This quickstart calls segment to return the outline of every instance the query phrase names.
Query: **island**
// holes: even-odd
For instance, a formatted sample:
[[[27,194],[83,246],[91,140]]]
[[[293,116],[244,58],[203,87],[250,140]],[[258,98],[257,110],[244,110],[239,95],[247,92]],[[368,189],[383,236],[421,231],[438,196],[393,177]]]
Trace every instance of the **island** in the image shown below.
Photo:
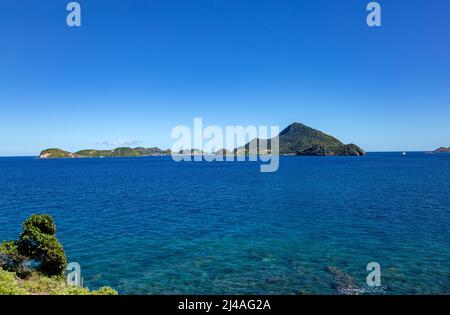
[[[339,140],[318,130],[312,128],[300,123],[293,123],[281,131],[279,135],[271,139],[266,139],[264,145],[262,140],[257,138],[252,140],[245,145],[237,148],[232,151],[221,149],[214,153],[206,153],[198,149],[188,149],[177,152],[171,152],[171,150],[162,150],[156,147],[150,148],[137,147],[137,148],[122,147],[111,150],[103,150],[87,149],[75,152],[74,153],[55,148],[43,150],[38,157],[42,159],[55,158],[91,158],[114,157],[166,156],[173,154],[182,155],[195,155],[212,154],[218,156],[235,156],[265,154],[272,154],[271,145],[274,140],[279,140],[279,155],[309,156],[360,156],[365,155],[365,151],[355,144],[344,144]]]
[[[92,158],[115,157],[128,157],[151,156],[166,156],[171,155],[171,150],[162,150],[156,147],[152,148],[144,148],[140,147],[134,148],[125,147],[121,147],[111,150],[104,150],[86,149],[73,153],[56,148],[47,149],[42,151],[39,156],[40,159],[53,158]]]
[[[441,147],[432,152],[437,153],[450,153],[450,147],[446,148],[447,147]]]
[[[345,144],[337,139],[318,130],[312,128],[300,123],[293,123],[287,127],[276,137],[271,139],[265,140],[266,144],[261,148],[262,139],[255,139],[251,141],[244,146],[235,149],[234,152],[239,155],[242,154],[271,154],[271,143],[277,138],[279,142],[279,155],[309,156],[360,156],[365,155],[365,151],[354,144]]]

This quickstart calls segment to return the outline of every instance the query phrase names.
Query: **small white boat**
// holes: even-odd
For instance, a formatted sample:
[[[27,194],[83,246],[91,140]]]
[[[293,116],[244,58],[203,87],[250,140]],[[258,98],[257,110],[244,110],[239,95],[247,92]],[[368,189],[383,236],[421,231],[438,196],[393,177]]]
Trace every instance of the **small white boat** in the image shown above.
[[[404,156],[408,153],[405,152],[403,152],[402,155]]]

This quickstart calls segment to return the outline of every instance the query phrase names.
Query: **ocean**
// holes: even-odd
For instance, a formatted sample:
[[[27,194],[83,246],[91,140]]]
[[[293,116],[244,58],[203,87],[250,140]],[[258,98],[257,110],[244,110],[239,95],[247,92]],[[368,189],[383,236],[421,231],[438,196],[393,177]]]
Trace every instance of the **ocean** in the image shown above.
[[[274,173],[260,173],[258,162],[175,162],[169,157],[40,160],[32,157],[0,158],[0,240],[17,239],[21,230],[21,224],[31,213],[48,213],[54,217],[57,227],[57,236],[63,245],[69,261],[80,263],[85,286],[94,289],[103,286],[111,286],[122,294],[336,294],[348,281],[357,286],[362,294],[450,294],[450,154],[408,153],[405,157],[400,153],[371,153],[363,157],[280,157],[280,169]],[[368,262],[377,262],[381,267],[381,287],[374,289],[366,285]]]

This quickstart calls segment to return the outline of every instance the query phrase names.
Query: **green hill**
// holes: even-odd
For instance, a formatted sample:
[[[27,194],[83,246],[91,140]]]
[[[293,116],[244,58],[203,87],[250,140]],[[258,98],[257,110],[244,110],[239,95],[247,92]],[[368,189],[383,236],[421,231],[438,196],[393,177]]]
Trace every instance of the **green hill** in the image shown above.
[[[311,155],[340,155],[338,156],[354,155],[358,156],[366,153],[355,144],[344,144],[337,139],[318,130],[311,128],[300,123],[293,123],[282,131],[279,136],[280,146],[280,154]]]
[[[128,157],[151,156],[157,156],[170,155],[170,150],[162,150],[158,148],[143,148],[139,147],[137,148],[122,147],[111,150],[104,150],[86,149],[73,153],[69,152],[59,149],[49,149],[45,150],[40,153],[39,158],[45,159],[46,158],[88,158],[111,157]]]
[[[450,147],[446,148],[447,147],[441,147],[437,149],[433,152],[438,153],[450,153]]]
[[[293,123],[284,129],[279,135],[279,150],[281,155],[297,155],[320,156],[356,156],[365,155],[365,152],[355,144],[345,144],[337,139],[318,130],[311,128],[300,123]],[[235,149],[235,153],[240,154],[256,154],[252,150],[252,148],[259,148],[261,139],[254,139],[242,147]],[[271,142],[274,140],[270,140],[266,142],[269,151],[271,148]],[[267,153],[262,150],[258,150],[262,153]]]
[[[75,157],[74,154],[60,149],[54,148],[50,148],[52,149],[48,149],[44,150],[41,152],[39,157],[42,158],[71,158]]]

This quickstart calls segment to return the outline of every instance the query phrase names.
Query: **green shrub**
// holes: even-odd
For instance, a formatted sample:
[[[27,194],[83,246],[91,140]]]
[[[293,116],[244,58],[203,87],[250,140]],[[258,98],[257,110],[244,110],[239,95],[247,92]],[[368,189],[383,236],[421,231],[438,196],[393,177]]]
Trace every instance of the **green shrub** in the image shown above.
[[[74,286],[67,286],[64,276],[56,276],[48,277],[35,271],[31,273],[31,276],[27,279],[21,279],[16,277],[15,273],[6,271],[0,268],[0,295],[80,295],[116,295],[119,293],[108,286],[95,291],[90,291],[86,288],[82,288]]]
[[[56,233],[56,227],[53,221],[53,218],[49,215],[44,214],[36,215],[38,214],[33,214],[21,225],[23,225],[23,229],[26,230],[30,227],[34,227],[38,229],[42,234],[53,235],[57,234]]]
[[[40,257],[41,261],[39,268],[44,274],[51,275],[56,275],[63,274],[65,270],[66,266],[66,259],[64,251],[60,243],[55,236],[45,235],[47,236],[43,237],[38,247],[38,253],[37,257]]]
[[[27,294],[26,290],[23,289],[19,287],[14,273],[3,270],[0,267],[0,295],[22,295]]]
[[[100,289],[91,292],[91,295],[118,295],[118,292],[110,287],[101,287]]]
[[[16,272],[22,269],[23,263],[27,258],[20,254],[18,248],[16,241],[5,241],[0,244],[0,266],[5,270]]]
[[[58,275],[64,273],[66,266],[66,257],[62,246],[55,236],[56,228],[51,217],[47,215],[33,215],[25,221],[23,225],[23,231],[20,236],[18,243],[18,250],[20,254],[25,256],[32,260],[40,262],[39,270],[48,275]]]

